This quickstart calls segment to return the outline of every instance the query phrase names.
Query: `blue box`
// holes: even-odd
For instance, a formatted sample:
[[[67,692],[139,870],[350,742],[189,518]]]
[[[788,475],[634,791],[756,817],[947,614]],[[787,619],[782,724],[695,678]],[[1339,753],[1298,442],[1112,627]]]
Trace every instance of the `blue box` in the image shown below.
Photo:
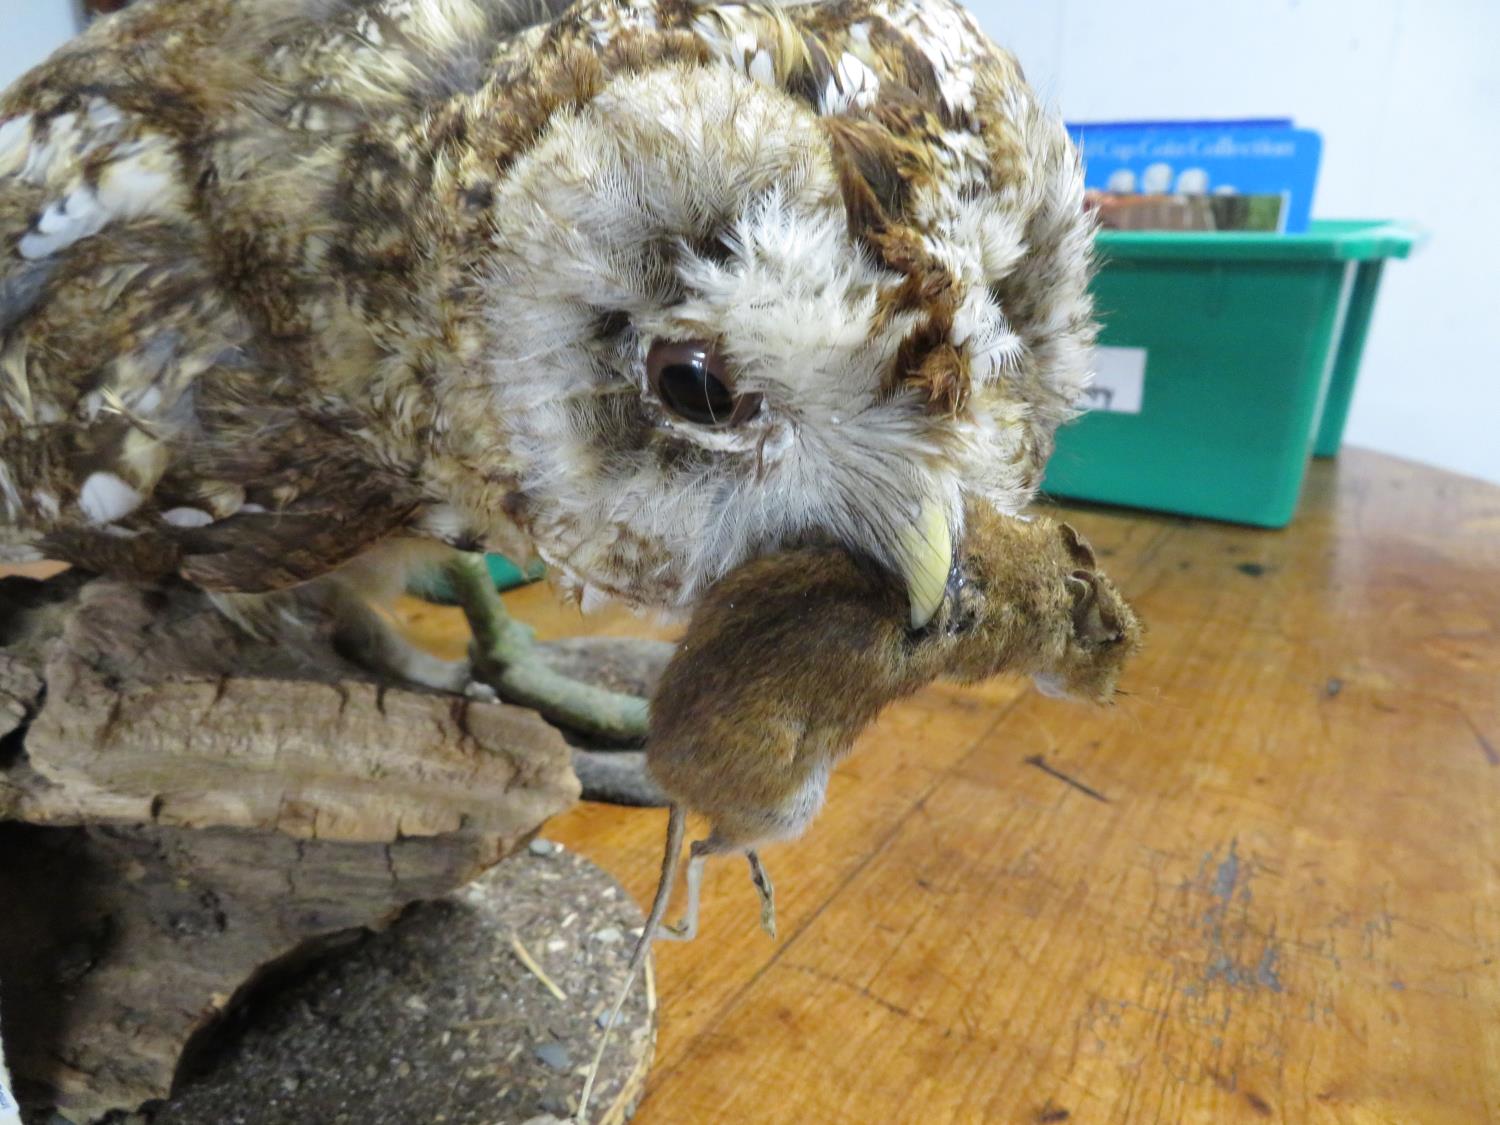
[[[1308,228],[1322,145],[1318,132],[1295,127],[1289,119],[1261,119],[1232,121],[1078,123],[1067,126],[1083,156],[1086,188],[1098,191],[1150,195],[1220,195],[1279,196],[1283,199],[1278,230],[1287,233],[1304,233]]]

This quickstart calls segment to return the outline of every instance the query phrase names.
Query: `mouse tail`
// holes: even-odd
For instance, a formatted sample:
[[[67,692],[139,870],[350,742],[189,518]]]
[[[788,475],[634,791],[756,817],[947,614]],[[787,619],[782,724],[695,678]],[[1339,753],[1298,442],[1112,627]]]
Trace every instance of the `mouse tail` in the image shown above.
[[[586,1125],[588,1108],[594,1085],[612,1032],[635,981],[643,966],[657,932],[663,923],[669,904],[686,832],[686,815],[682,806],[673,803],[670,807],[667,836],[658,884],[644,928],[633,951],[625,979],[604,1025],[596,1051],[587,1074],[574,1120],[581,1125]]]

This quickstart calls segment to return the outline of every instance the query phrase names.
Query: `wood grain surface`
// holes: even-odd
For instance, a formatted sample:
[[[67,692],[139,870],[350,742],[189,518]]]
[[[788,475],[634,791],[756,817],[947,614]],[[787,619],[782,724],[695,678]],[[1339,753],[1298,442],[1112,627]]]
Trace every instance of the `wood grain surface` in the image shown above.
[[[1148,648],[1127,679],[1128,699],[1099,712],[1049,700],[1019,682],[933,690],[888,711],[833,780],[827,809],[807,838],[765,853],[780,899],[781,940],[764,937],[743,863],[711,864],[699,939],[657,946],[662,1035],[639,1125],[709,1122],[792,1123],[1500,1122],[1500,488],[1354,450],[1337,463],[1316,465],[1297,522],[1278,532],[1089,508],[1071,512],[1149,627]],[[656,878],[666,814],[584,804],[545,830],[613,871],[643,901]],[[626,614],[583,619],[536,586],[509,599],[546,636],[644,631]],[[421,610],[412,624],[434,644],[460,646],[463,628],[452,611]]]

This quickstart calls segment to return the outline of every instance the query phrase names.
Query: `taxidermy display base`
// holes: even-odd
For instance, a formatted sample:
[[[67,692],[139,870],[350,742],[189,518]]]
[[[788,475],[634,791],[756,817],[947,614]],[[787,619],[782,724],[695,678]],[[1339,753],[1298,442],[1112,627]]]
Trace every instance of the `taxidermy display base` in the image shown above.
[[[67,573],[44,582],[23,578],[0,580],[0,829],[6,861],[0,867],[0,1004],[7,1055],[20,1098],[80,1121],[166,1097],[212,1028],[262,981],[278,979],[355,935],[386,926],[410,904],[453,893],[523,846],[547,818],[573,805],[579,791],[567,744],[557,730],[526,709],[379,683],[314,637],[302,649],[263,644],[238,631],[198,593],[184,588],[144,588]],[[490,977],[494,1002],[503,1012],[506,982]],[[553,874],[553,892],[574,898],[577,888]],[[381,1120],[350,1101],[350,1120]],[[271,1121],[252,1102],[243,1121]]]

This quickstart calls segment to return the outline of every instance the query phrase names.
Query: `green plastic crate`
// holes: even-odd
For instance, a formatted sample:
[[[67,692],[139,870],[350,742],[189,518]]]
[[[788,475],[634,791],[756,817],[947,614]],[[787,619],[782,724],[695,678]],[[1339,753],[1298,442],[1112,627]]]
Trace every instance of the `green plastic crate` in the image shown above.
[[[546,570],[540,562],[535,562],[523,569],[503,556],[489,553],[486,557],[487,567],[497,589],[503,591],[539,580]],[[408,586],[408,592],[414,596],[430,602],[447,605],[456,603],[455,593],[442,567],[433,567],[415,576]]]
[[[1296,508],[1310,453],[1332,457],[1338,449],[1385,260],[1409,256],[1420,237],[1406,225],[1375,221],[1322,221],[1300,235],[1253,233],[1100,232],[1098,240],[1102,266],[1093,287],[1102,327],[1098,408],[1061,430],[1043,487],[1050,494],[1273,527],[1288,524]]]

